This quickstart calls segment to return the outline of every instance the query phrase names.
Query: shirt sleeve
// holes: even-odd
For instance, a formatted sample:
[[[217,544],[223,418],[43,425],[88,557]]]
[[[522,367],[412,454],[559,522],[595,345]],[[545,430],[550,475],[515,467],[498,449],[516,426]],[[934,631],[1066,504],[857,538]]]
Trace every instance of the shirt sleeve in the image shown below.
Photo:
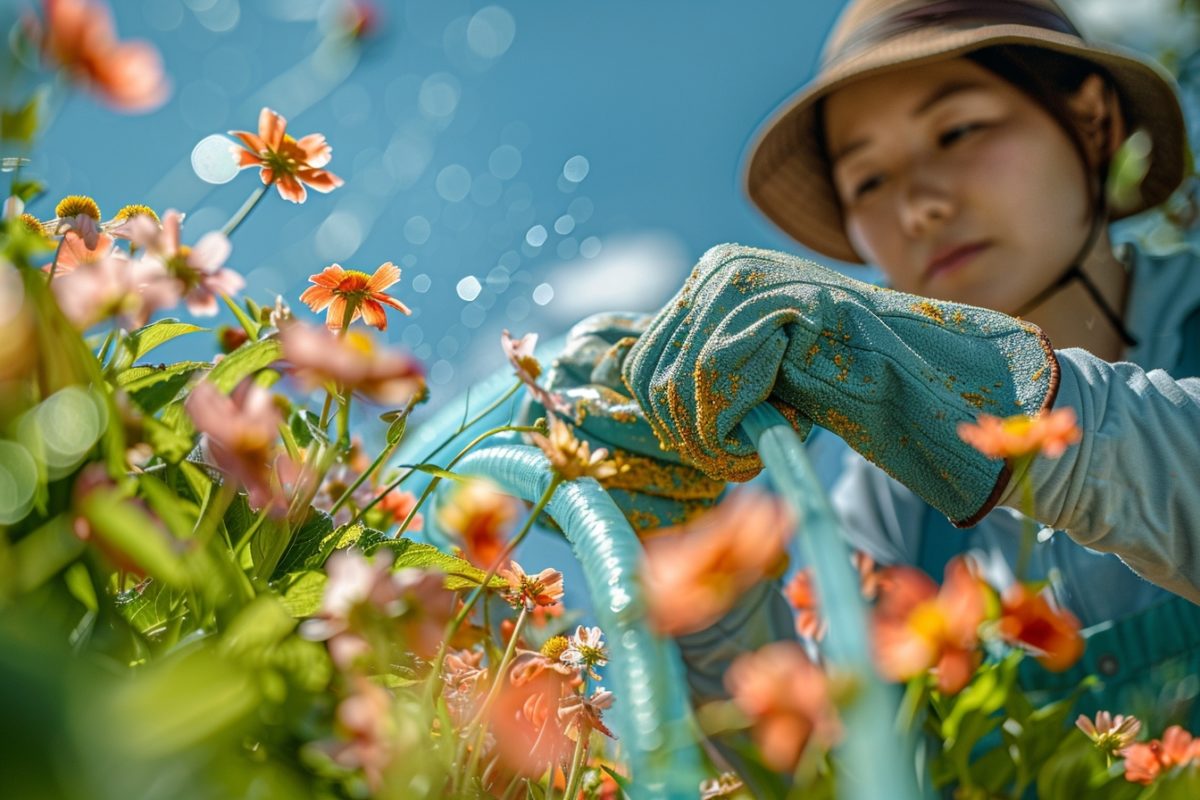
[[[1162,370],[1146,371],[1132,363],[1108,363],[1079,348],[1057,351],[1061,369],[1061,380],[1055,408],[1073,407],[1083,436],[1059,459],[1036,458],[1028,470],[1034,492],[1033,516],[1040,522],[1065,532],[1076,542],[1094,550],[1115,553],[1142,577],[1200,604],[1200,378],[1173,379]],[[1020,508],[1021,493],[1018,479],[1012,481],[1001,504]]]

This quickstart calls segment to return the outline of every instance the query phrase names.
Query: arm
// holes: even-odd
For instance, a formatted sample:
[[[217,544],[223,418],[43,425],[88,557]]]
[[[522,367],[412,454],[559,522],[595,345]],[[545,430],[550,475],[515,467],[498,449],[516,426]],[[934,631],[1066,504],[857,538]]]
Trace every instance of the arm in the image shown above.
[[[1081,349],[1057,351],[1062,376],[1055,406],[1075,409],[1084,438],[1059,459],[1036,459],[1029,469],[1034,489],[1036,520],[1067,532],[1074,541],[1089,548],[1118,555],[1141,576],[1195,602],[1200,602],[1200,378],[1174,380],[1161,370],[1147,372],[1131,363],[1109,364]],[[1020,499],[1019,481],[1013,480],[1001,504],[1018,507]]]

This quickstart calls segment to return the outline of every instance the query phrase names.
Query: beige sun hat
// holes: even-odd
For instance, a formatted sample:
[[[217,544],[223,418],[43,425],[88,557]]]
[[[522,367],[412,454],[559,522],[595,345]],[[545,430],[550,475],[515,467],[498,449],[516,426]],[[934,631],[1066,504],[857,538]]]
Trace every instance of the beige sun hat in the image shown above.
[[[1129,116],[1129,130],[1144,129],[1153,141],[1149,169],[1141,187],[1141,201],[1112,215],[1116,219],[1162,204],[1179,185],[1185,174],[1186,129],[1173,81],[1163,68],[1140,56],[1117,47],[1086,42],[1060,8],[1049,0],[853,0],[843,13],[828,40],[817,77],[776,111],[755,137],[745,175],[746,189],[752,201],[781,229],[812,250],[843,261],[862,263],[845,235],[840,208],[818,132],[820,99],[850,82],[907,65],[935,62],[994,45],[1030,45],[1075,56],[1103,67],[1112,76]]]

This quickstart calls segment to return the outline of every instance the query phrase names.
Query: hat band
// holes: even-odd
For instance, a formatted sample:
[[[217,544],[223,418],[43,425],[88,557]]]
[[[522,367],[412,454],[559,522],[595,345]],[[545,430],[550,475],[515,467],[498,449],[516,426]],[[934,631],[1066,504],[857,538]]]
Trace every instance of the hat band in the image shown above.
[[[826,67],[901,35],[929,26],[970,28],[987,26],[1016,24],[1045,29],[1082,38],[1070,20],[1049,8],[1020,0],[1001,2],[994,0],[940,0],[940,2],[923,2],[889,15],[884,15],[862,26],[833,53],[829,54],[825,60]]]

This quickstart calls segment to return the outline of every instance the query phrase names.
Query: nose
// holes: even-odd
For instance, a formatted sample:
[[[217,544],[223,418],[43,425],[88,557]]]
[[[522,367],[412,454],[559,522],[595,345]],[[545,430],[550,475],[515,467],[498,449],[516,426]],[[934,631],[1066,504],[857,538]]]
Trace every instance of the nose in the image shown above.
[[[898,213],[903,230],[910,236],[917,237],[925,235],[951,219],[955,212],[955,203],[949,188],[944,181],[940,181],[926,172],[908,177],[898,198]]]

